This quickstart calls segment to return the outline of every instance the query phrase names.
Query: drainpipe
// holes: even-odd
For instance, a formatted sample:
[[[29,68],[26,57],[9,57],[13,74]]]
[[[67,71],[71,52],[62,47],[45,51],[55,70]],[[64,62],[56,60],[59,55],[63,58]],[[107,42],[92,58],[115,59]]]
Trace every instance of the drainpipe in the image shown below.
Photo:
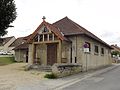
[[[72,44],[71,42],[71,47],[70,58],[70,63],[72,63]]]
[[[76,38],[76,52],[75,63],[77,63],[77,35]]]

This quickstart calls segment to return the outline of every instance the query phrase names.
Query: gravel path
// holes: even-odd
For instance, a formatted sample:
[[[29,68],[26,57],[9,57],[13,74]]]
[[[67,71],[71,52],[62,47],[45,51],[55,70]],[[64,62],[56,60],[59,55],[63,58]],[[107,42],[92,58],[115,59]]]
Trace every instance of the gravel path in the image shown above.
[[[45,75],[45,72],[31,71],[24,71],[24,68],[26,64],[24,63],[16,63],[12,64],[3,66],[0,66],[0,90],[16,90],[16,88],[21,86],[26,85],[26,86],[29,85],[33,85],[37,84],[42,80],[44,80],[43,76]]]

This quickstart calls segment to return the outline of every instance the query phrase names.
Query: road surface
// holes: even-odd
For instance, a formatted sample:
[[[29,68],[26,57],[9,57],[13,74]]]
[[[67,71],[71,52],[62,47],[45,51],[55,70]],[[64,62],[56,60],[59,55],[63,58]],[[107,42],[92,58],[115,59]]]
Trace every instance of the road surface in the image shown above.
[[[78,82],[63,89],[61,90],[120,90],[120,66],[118,66],[118,67],[114,69],[99,75],[88,78],[82,81]]]

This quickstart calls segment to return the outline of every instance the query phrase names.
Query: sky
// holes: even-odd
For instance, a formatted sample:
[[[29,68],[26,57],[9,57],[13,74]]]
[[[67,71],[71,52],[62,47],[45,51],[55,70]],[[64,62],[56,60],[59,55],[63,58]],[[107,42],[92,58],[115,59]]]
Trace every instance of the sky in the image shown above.
[[[112,44],[118,44],[120,47],[120,0],[15,0],[15,2],[17,10],[17,16],[16,20],[10,25],[13,25],[15,27],[7,29],[8,33],[6,36],[14,36],[17,38],[26,36],[34,32],[34,31],[42,21],[42,17],[44,16],[46,17],[46,21],[50,23],[54,23],[54,22],[59,20],[65,17],[66,16],[72,20],[85,28],[89,31],[91,32],[107,43],[111,45]]]

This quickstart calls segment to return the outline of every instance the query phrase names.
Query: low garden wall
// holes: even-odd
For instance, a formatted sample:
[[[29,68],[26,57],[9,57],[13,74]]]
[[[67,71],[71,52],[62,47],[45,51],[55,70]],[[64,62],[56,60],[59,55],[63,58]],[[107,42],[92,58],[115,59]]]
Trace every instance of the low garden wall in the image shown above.
[[[65,63],[67,64],[54,64],[52,67],[52,73],[58,77],[62,77],[70,75],[81,72],[82,70],[82,65],[78,64],[69,64]]]

